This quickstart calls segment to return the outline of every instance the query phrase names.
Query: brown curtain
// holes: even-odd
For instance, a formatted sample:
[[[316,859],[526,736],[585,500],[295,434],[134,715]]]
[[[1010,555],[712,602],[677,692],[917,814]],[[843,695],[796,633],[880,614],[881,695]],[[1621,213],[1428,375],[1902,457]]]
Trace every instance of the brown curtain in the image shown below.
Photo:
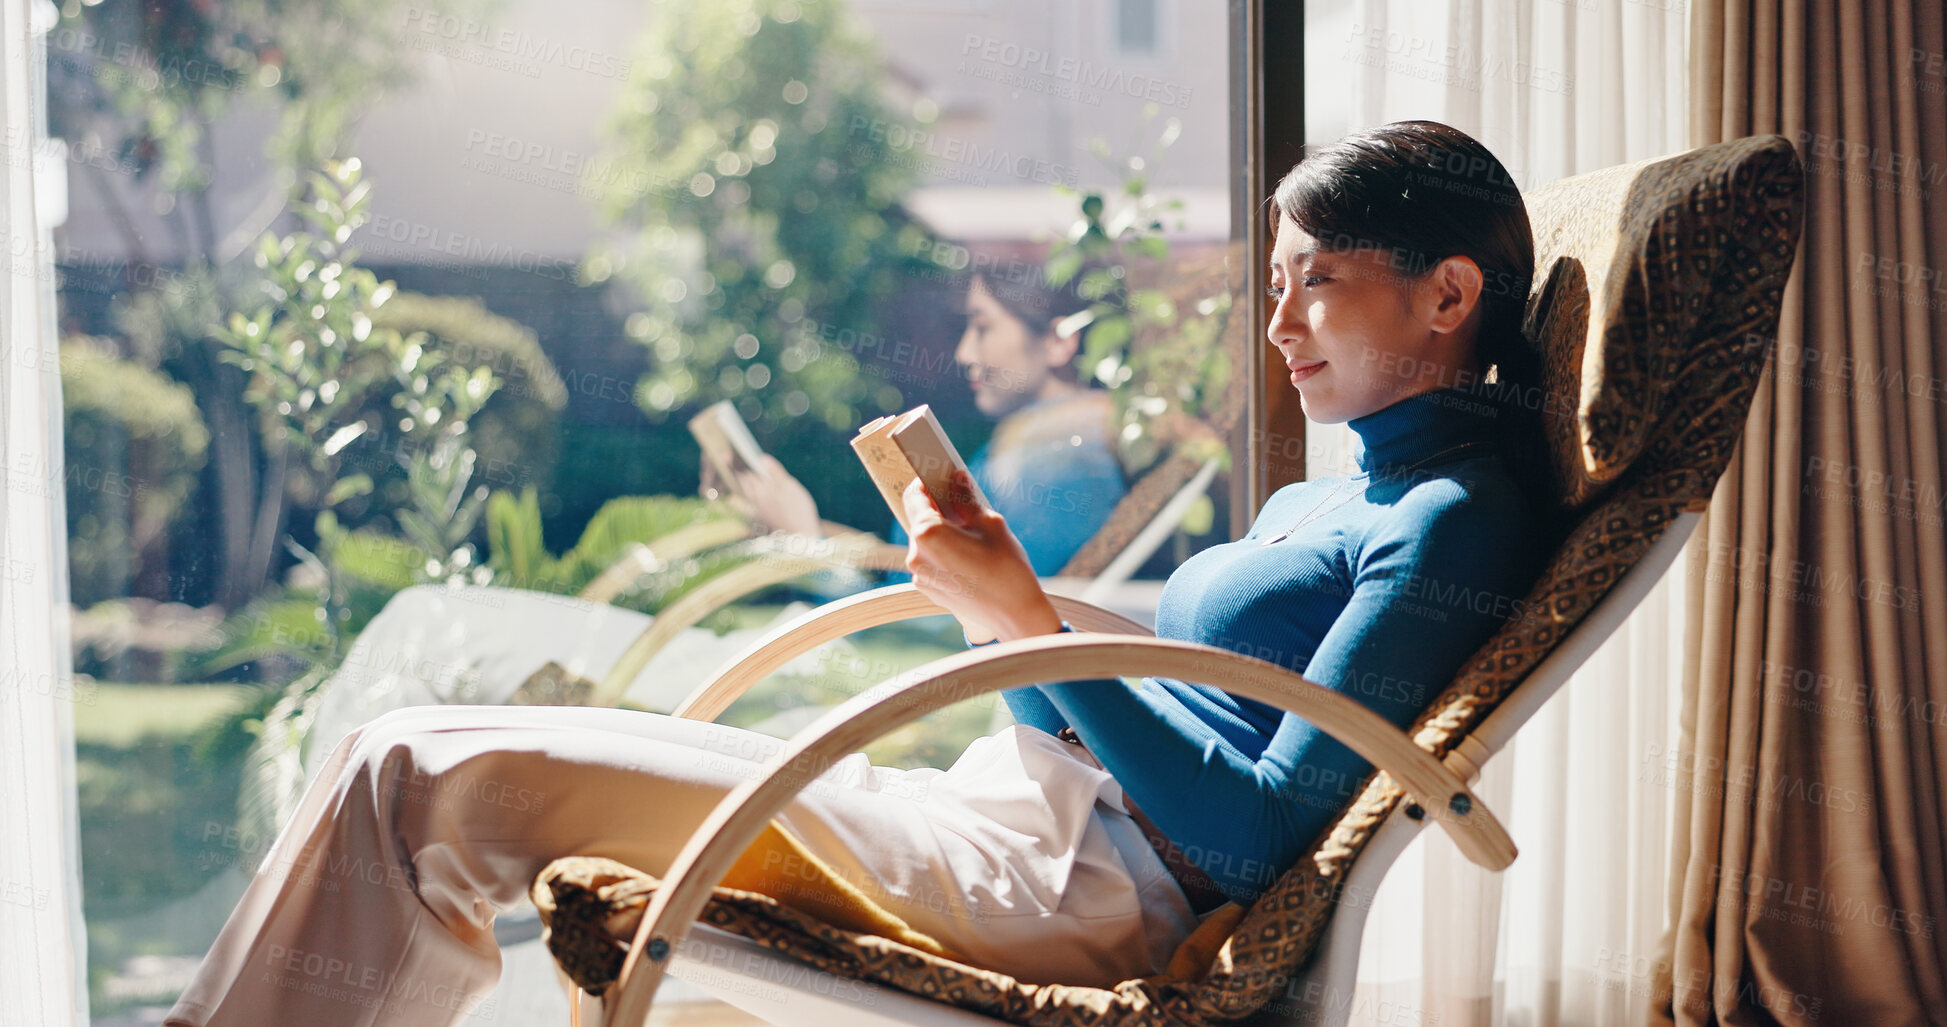
[[[1672,929],[1658,968],[1662,1023],[1947,1024],[1947,561],[1941,442],[1947,420],[1947,44],[1941,0],[1692,0],[1691,72],[1693,145],[1760,133],[1782,133],[1796,144],[1807,174],[1806,223],[1769,370],[1759,385],[1739,452],[1719,485],[1687,567],[1691,621],[1687,637],[1671,906]]]

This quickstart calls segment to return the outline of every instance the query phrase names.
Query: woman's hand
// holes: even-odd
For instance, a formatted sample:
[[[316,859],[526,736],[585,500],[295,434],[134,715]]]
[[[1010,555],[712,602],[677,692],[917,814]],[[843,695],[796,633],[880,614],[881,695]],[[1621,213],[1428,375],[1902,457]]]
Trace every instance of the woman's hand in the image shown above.
[[[1042,589],[1025,553],[1000,514],[975,502],[972,480],[965,470],[956,472],[949,511],[940,511],[917,478],[909,484],[902,498],[912,533],[906,564],[921,592],[957,617],[971,642],[1006,640],[1059,632],[1062,621]]]
[[[763,466],[755,471],[741,470],[733,471],[736,481],[724,483],[710,460],[703,461],[700,493],[712,498],[721,493],[727,493],[734,506],[760,529],[770,531],[782,530],[814,538],[822,537],[823,533],[815,501],[804,486],[773,457],[766,453]]]

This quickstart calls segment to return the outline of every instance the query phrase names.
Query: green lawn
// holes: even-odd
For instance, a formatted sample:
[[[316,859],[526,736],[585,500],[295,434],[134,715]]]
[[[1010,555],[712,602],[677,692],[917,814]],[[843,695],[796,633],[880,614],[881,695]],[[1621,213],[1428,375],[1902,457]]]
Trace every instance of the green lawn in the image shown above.
[[[158,920],[154,914],[169,902],[194,895],[234,861],[234,853],[221,844],[234,823],[241,757],[249,735],[215,730],[258,693],[245,685],[100,684],[76,709],[76,778],[82,853],[83,901],[89,936],[91,997],[98,1011],[110,1011],[128,1003],[103,991],[104,983],[133,957],[199,955],[203,927]]]
[[[186,685],[100,684],[92,691],[92,701],[84,701],[76,705],[75,730],[78,744],[128,748],[146,736],[186,739],[251,697],[257,690],[248,686],[220,684]]]

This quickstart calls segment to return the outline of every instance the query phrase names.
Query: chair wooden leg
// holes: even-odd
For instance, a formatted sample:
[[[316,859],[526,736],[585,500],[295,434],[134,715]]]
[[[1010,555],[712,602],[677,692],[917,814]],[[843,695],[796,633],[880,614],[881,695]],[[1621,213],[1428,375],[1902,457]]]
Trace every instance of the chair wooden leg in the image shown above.
[[[570,1027],[582,1027],[584,1020],[584,1006],[591,997],[585,993],[556,963],[555,968],[557,975],[568,1001]],[[601,1017],[598,1010],[594,1018],[595,1024],[590,1027],[599,1027]]]

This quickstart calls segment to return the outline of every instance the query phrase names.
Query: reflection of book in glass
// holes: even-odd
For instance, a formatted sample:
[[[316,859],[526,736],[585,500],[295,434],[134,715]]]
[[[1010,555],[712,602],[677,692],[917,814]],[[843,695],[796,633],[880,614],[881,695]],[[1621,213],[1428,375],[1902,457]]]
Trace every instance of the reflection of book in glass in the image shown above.
[[[879,418],[862,427],[851,443],[886,503],[910,537],[912,530],[903,507],[903,494],[908,484],[917,476],[937,507],[949,510],[952,473],[966,468],[957,451],[926,403],[904,413]],[[975,500],[983,507],[990,505],[976,482],[973,486]]]
[[[725,488],[735,489],[738,471],[746,471],[762,475],[764,471],[764,452],[750,432],[743,419],[729,401],[720,401],[705,409],[688,422],[688,428],[699,444],[705,459],[709,461]]]

